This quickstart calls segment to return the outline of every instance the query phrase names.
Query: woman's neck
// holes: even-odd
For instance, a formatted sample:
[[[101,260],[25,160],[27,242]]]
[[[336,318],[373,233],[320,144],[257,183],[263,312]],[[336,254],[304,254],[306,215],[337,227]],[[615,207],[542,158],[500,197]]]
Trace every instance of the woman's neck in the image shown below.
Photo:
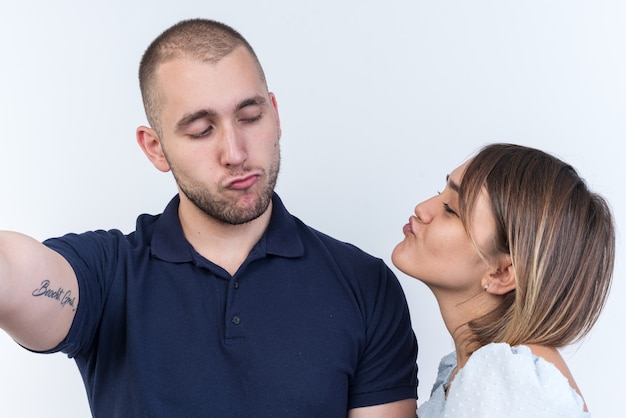
[[[491,295],[482,292],[473,294],[459,295],[457,293],[440,289],[431,289],[437,300],[444,323],[454,342],[457,360],[457,370],[464,366],[474,350],[472,348],[476,343],[474,336],[468,325],[471,320],[479,318],[485,315],[495,308],[495,301],[491,300]]]

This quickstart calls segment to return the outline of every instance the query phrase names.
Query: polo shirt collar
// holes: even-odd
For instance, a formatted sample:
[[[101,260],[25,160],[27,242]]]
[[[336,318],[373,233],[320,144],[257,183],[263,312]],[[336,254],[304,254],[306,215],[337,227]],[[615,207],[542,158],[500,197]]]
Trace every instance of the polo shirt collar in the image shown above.
[[[168,262],[192,262],[194,250],[190,243],[184,237],[178,214],[180,199],[177,194],[169,203],[157,221],[151,243],[151,251],[154,256]],[[272,200],[273,204],[270,222],[260,241],[261,248],[265,247],[265,253],[285,257],[297,257],[304,254],[304,249],[295,220],[287,210],[278,195],[274,193]]]

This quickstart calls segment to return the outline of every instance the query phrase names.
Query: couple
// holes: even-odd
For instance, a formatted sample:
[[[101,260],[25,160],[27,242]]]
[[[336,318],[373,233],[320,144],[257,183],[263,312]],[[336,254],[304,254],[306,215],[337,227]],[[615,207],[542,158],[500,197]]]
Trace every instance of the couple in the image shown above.
[[[276,98],[268,91],[262,67],[249,44],[234,29],[217,22],[198,19],[180,22],[161,34],[147,49],[140,66],[140,84],[149,125],[137,128],[137,141],[156,169],[173,172],[179,192],[160,216],[140,215],[135,232],[125,235],[116,230],[71,234],[40,243],[19,233],[0,233],[0,326],[25,348],[40,352],[62,351],[74,358],[83,377],[93,416],[372,417],[416,417],[417,348],[403,291],[390,269],[380,260],[314,230],[289,214],[274,191],[280,163],[279,140],[281,135]],[[505,144],[488,146],[448,176],[445,191],[418,206],[392,256],[395,266],[431,287],[456,346],[456,352],[444,358],[431,400],[420,406],[419,416],[528,416],[530,412],[553,416],[584,416],[585,404],[557,349],[588,333],[605,301],[611,277],[614,242],[611,214],[603,200],[588,190],[570,166],[538,150]]]

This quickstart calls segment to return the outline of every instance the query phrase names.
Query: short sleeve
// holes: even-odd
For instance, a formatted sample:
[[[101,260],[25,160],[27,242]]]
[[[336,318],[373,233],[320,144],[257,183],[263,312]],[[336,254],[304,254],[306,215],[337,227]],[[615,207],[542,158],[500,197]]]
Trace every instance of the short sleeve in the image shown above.
[[[421,418],[437,418],[442,417],[446,401],[445,396],[445,386],[448,384],[450,376],[456,365],[456,353],[452,352],[442,359],[439,365],[437,378],[431,390],[430,399],[420,405],[418,411],[418,416]]]
[[[396,277],[383,262],[379,260],[379,272],[378,279],[367,287],[367,305],[364,309],[367,324],[364,349],[360,356],[355,375],[352,380],[349,408],[374,405],[417,397],[417,342],[412,329],[408,307],[404,293]]]
[[[120,231],[95,231],[79,234],[69,234],[59,238],[55,238],[44,241],[45,245],[62,255],[71,265],[78,279],[79,291],[79,302],[75,317],[67,337],[55,348],[49,352],[61,351],[73,357],[90,346],[95,335],[112,281],[116,275],[116,271],[121,259],[119,242],[124,238]]]
[[[494,343],[481,348],[472,355],[465,366],[457,374],[451,385],[449,395],[445,405],[445,417],[467,417],[500,418],[504,416],[513,418],[534,417],[556,418],[589,417],[584,411],[583,401],[566,379],[554,365],[532,354],[531,350],[526,346],[512,347],[503,343]]]

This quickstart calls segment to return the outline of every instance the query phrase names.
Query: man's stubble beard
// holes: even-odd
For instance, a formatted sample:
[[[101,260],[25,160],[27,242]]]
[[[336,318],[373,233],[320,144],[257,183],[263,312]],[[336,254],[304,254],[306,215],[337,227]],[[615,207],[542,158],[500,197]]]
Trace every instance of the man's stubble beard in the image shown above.
[[[180,190],[187,198],[191,202],[207,216],[210,218],[226,224],[235,225],[241,225],[256,219],[266,211],[272,198],[277,181],[280,167],[280,150],[278,150],[275,158],[266,173],[267,177],[267,182],[261,191],[257,194],[254,205],[251,207],[240,208],[232,200],[225,198],[214,192],[198,184],[186,184],[180,180],[177,174],[177,170],[170,164],[172,172]],[[250,170],[243,169],[244,173]]]

